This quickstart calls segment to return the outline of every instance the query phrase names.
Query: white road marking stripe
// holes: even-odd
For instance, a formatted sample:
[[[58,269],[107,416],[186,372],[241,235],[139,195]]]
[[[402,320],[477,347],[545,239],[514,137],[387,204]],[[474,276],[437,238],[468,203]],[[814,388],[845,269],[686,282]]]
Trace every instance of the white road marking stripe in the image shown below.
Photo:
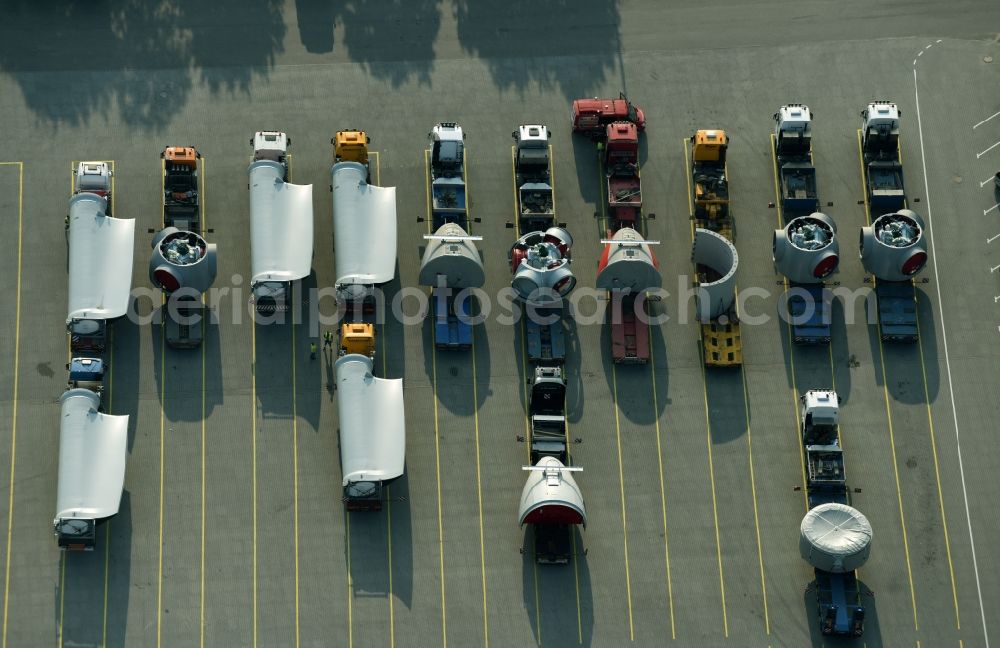
[[[950,357],[947,340],[943,305],[935,245],[931,227],[931,204],[929,196],[929,183],[926,166],[925,147],[923,137],[916,68],[913,68],[913,78],[922,166],[925,189],[925,204],[927,212],[928,236],[931,247],[932,266],[935,279],[939,316],[951,407],[953,418],[959,471],[973,566],[981,617],[985,648],[989,648],[989,641],[974,539],[969,508],[968,497],[955,400],[953,382],[950,366]]]

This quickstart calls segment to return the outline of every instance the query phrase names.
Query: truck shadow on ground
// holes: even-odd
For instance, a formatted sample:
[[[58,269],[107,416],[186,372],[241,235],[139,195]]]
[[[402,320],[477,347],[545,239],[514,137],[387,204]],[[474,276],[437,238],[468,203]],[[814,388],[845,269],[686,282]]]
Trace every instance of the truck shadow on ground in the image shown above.
[[[208,417],[223,397],[222,375],[218,325],[210,314],[203,322],[203,340],[196,349],[174,349],[162,340],[163,306],[154,311],[151,327],[151,353],[156,384],[156,396],[164,410],[165,419],[169,422],[178,421],[192,422],[201,421],[204,406],[204,418]]]
[[[388,598],[390,591],[390,532],[391,536],[391,586],[392,596],[398,599],[409,609],[412,604],[413,581],[412,527],[409,499],[408,479],[405,475],[388,485],[382,512],[361,512],[347,513],[346,529],[348,536],[345,546],[345,561],[351,577],[352,591],[347,594],[356,597]]]
[[[93,552],[67,552],[61,554],[64,572],[60,583],[56,584],[54,609],[57,616],[53,625],[57,635],[54,640],[65,645],[124,646],[130,586],[130,571],[132,523],[129,491],[123,491],[118,515],[99,524],[97,528],[97,544]],[[59,636],[60,610],[62,610],[62,632]],[[97,617],[102,611],[107,617]],[[108,587],[105,600],[105,583]]]
[[[523,602],[537,644],[548,646],[591,646],[593,637],[593,600],[592,587],[583,537],[578,528],[573,528],[572,544],[575,553],[567,565],[542,565],[535,562],[533,528],[525,525],[521,550],[522,556],[522,582]],[[577,614],[577,591],[579,595],[579,618]]]
[[[865,611],[864,633],[862,637],[847,637],[825,636],[821,633],[818,619],[817,600],[814,583],[810,583],[803,595],[804,612],[810,635],[811,645],[815,648],[883,648],[883,642],[880,629],[877,607],[873,593],[864,582],[859,580],[858,585],[861,592],[862,601]]]
[[[85,7],[71,3],[39,3],[28,0],[13,0],[4,4],[5,20],[0,27],[0,68],[19,83],[27,107],[43,120],[58,125],[83,125],[96,115],[118,114],[129,127],[161,132],[184,107],[195,82],[204,82],[213,94],[224,92],[247,92],[256,77],[268,75],[281,48],[286,29],[280,0],[223,0],[206,7],[170,0],[150,4],[141,0],[114,0]],[[93,49],[93,43],[101,43],[99,59],[79,54]],[[229,28],[234,15],[245,16],[238,29]],[[38,34],[48,35],[41,42]]]
[[[660,326],[648,326],[651,363],[630,365],[626,364],[615,365],[612,357],[611,340],[611,327],[605,317],[600,336],[601,350],[607,385],[618,405],[619,410],[624,417],[635,424],[644,425],[653,425],[662,415],[668,400],[668,364],[664,339]],[[660,305],[656,302],[649,302],[651,316],[655,317],[659,315]],[[653,389],[653,368],[655,368],[656,389],[655,395]]]
[[[834,389],[838,394],[842,406],[849,398],[851,386],[851,361],[848,346],[846,326],[843,315],[843,305],[840,299],[834,298],[830,305],[830,344],[795,345],[793,341],[791,327],[786,320],[781,319],[781,298],[779,298],[779,333],[781,340],[788,386],[795,388],[799,396],[811,389]]]
[[[119,320],[113,324],[112,337],[112,353],[109,362],[109,388],[104,405],[107,413],[129,415],[128,438],[128,449],[131,453],[136,434],[140,378],[139,373],[141,334],[141,327],[126,317]]]
[[[423,320],[421,330],[424,353],[424,370],[429,380],[433,381],[436,373],[438,402],[449,411],[459,416],[470,416],[481,407],[491,392],[491,361],[487,327],[480,324],[473,326],[474,349],[435,349],[434,317],[429,313]],[[476,389],[474,395],[472,390],[473,368],[473,361],[475,361]]]
[[[918,287],[916,292],[919,338],[917,343],[896,342],[880,342],[880,330],[877,321],[868,324],[869,345],[876,364],[875,376],[877,384],[883,385],[882,364],[884,361],[885,377],[889,394],[893,401],[908,404],[934,404],[939,393],[940,377],[936,330],[932,303],[926,293]]]

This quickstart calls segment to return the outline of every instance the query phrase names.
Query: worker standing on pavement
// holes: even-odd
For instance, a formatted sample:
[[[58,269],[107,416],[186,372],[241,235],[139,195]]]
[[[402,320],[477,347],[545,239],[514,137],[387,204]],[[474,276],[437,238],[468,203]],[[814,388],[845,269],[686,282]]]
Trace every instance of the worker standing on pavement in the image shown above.
[[[310,359],[316,359],[317,353],[317,345],[315,342],[311,342],[310,345]]]
[[[324,345],[323,343],[324,350],[328,347],[332,349],[333,347],[333,333],[328,330],[323,334],[324,341]]]
[[[994,181],[997,187],[1000,188],[1000,171],[997,171],[994,177]]]

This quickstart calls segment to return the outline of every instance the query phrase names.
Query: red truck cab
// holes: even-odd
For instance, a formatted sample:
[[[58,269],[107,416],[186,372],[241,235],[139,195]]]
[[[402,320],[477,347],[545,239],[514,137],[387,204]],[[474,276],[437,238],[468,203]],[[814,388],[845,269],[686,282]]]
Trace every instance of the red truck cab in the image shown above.
[[[613,122],[623,121],[632,122],[640,131],[645,129],[645,115],[641,108],[632,103],[621,93],[619,99],[603,99],[595,98],[574,100],[572,107],[572,127],[574,132],[600,134],[607,125]]]

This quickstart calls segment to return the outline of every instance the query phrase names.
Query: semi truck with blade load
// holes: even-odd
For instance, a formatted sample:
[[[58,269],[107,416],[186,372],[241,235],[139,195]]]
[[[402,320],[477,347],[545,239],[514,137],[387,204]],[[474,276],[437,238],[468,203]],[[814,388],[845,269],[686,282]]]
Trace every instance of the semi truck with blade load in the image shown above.
[[[566,385],[563,367],[567,350],[564,321],[568,314],[565,299],[576,285],[576,279],[571,268],[572,235],[556,223],[549,132],[543,125],[526,125],[513,132],[512,162],[514,172],[516,219],[507,225],[516,229],[517,238],[508,255],[514,294],[523,307],[525,346],[530,375],[530,393],[527,398],[528,442],[531,465],[523,467],[528,473],[519,506],[519,523],[530,528],[532,555],[539,564],[567,564],[573,557],[575,526],[586,523],[586,513],[581,492],[571,473],[581,470],[570,465],[566,419]]]
[[[831,295],[823,282],[835,272],[839,264],[839,245],[836,239],[836,225],[831,217],[819,211],[819,202],[812,156],[812,114],[808,106],[801,104],[786,104],[774,114],[775,130],[771,136],[777,196],[782,230],[775,230],[772,250],[775,267],[788,280],[782,315],[790,323],[793,342],[797,344],[828,344],[831,337]]]
[[[511,133],[516,145],[513,152],[514,157],[517,210],[520,230],[525,231],[543,230],[555,225],[553,176],[550,156],[549,129],[543,125],[523,125]]]
[[[288,311],[292,306],[294,286],[310,274],[313,254],[313,218],[312,185],[297,185],[290,182],[290,156],[288,151],[291,141],[285,133],[276,131],[258,131],[251,139],[253,158],[248,168],[250,200],[251,252],[251,288],[253,301],[258,312]]]
[[[201,232],[200,173],[201,155],[196,148],[189,146],[167,146],[161,154],[163,179],[163,215],[164,227],[175,227],[181,230]]]
[[[456,223],[465,230],[469,230],[464,141],[465,135],[460,125],[454,122],[442,122],[435,125],[429,134],[430,144],[430,196],[433,228],[437,229],[446,223]]]
[[[512,246],[508,256],[512,273],[512,287],[518,299],[526,306],[525,331],[528,360],[532,363],[561,364],[565,361],[566,345],[563,324],[566,308],[564,300],[576,285],[576,279],[571,269],[570,253],[573,242],[572,237],[566,229],[559,227],[551,227],[544,231],[531,231],[521,236]]]
[[[107,161],[79,162],[74,175],[74,192],[70,199],[67,225],[69,285],[67,327],[72,352],[102,352],[106,349],[110,323],[126,314],[130,298],[135,220],[112,217],[112,171]]]
[[[366,355],[348,353],[339,357],[334,366],[339,420],[340,455],[343,478],[343,500],[348,511],[381,511],[384,499],[384,487],[405,473],[405,423],[402,379],[388,379],[375,377],[373,359]]]
[[[419,284],[431,287],[431,302],[435,344],[438,349],[471,349],[473,341],[471,289],[479,288],[484,284],[485,275],[481,258],[475,244],[481,237],[468,235],[457,223],[444,223],[435,233],[424,237],[428,242],[424,252],[419,275]]]
[[[919,215],[907,208],[896,212],[879,216],[868,226],[862,227],[860,241],[860,257],[865,270],[873,276],[880,334],[882,340],[886,342],[917,342],[919,335],[916,295],[913,279],[926,265],[928,257],[923,220]]]
[[[860,252],[863,267],[873,277],[881,340],[888,342],[916,342],[919,336],[914,278],[925,266],[928,258],[922,218],[909,208],[905,194],[900,149],[900,112],[895,103],[888,101],[871,102],[861,113],[862,126],[858,134],[868,225],[861,229]]]
[[[576,127],[575,131],[590,134],[596,141],[605,184],[603,190],[606,201],[604,208],[606,214],[604,248],[599,262],[596,288],[607,290],[610,306],[608,313],[613,360],[617,363],[646,363],[650,356],[647,291],[661,287],[658,262],[651,247],[659,242],[645,239],[645,219],[642,212],[643,202],[639,164],[639,134],[645,127],[645,117],[640,109],[628,103],[628,109],[613,111],[617,118],[606,120],[602,129]],[[588,100],[579,100],[573,104],[576,110]]]
[[[200,296],[211,287],[217,274],[216,245],[208,243],[202,236],[193,231],[183,231],[168,225],[156,235],[151,243],[152,251],[149,267],[150,281],[166,294],[163,321],[165,340],[172,348],[197,348],[203,340],[203,320],[207,309]]]
[[[856,572],[867,560],[871,550],[872,528],[866,517],[850,505],[843,454],[839,441],[839,399],[835,390],[808,390],[800,399],[800,431],[805,460],[808,511],[800,526],[800,554],[814,569],[815,579],[810,589],[816,594],[817,616],[822,634],[858,637],[864,632],[865,609]]]
[[[697,130],[685,144],[685,153],[688,170],[689,207],[694,227],[692,255],[698,288],[697,315],[701,328],[703,358],[706,366],[739,366],[742,362],[742,341],[738,316],[735,306],[735,275],[738,264],[738,256],[734,244],[735,227],[730,204],[728,170],[726,161],[729,139],[725,131],[714,129]]]
[[[71,551],[91,551],[96,547],[97,526],[118,513],[123,490],[127,455],[128,427],[129,417],[108,415],[100,412],[101,395],[87,388],[71,388],[60,396],[61,413],[60,424],[57,498],[53,528],[59,549]]]
[[[566,564],[572,558],[574,526],[586,524],[586,512],[581,493],[571,474],[583,469],[571,466],[565,412],[566,386],[562,367],[552,366],[537,366],[530,384],[528,410],[530,421],[530,436],[528,440],[532,465],[524,467],[529,473],[522,495],[520,517],[522,525],[531,524],[536,562],[543,564]]]
[[[340,131],[334,136],[333,163],[331,170],[331,190],[333,195],[334,253],[337,299],[347,310],[349,318],[372,312],[376,308],[377,287],[390,281],[395,277],[397,242],[396,199],[395,187],[382,187],[371,183],[370,155],[367,146],[371,139],[362,131]]]
[[[823,283],[839,266],[839,244],[836,238],[836,227],[834,221],[824,213],[815,212],[807,216],[800,216],[792,219],[783,229],[775,230],[773,237],[772,256],[776,269],[789,280],[784,309],[791,327],[793,341],[797,344],[828,344],[831,339],[831,309],[832,295]]]

